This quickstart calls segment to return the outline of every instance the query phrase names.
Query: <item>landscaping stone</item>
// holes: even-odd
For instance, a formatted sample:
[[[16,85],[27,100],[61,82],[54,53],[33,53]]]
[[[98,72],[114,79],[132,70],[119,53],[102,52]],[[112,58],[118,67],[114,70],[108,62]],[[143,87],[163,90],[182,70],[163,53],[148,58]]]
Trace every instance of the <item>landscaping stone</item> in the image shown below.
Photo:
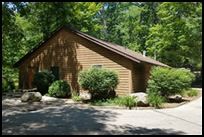
[[[175,95],[175,98],[177,102],[181,102],[182,98],[182,96],[180,95]]]
[[[134,93],[130,94],[130,96],[134,96],[135,98],[136,103],[137,101],[137,106],[148,106],[149,104],[148,100],[147,99],[148,94],[147,96],[147,94],[142,92],[137,92],[139,93]]]
[[[80,95],[79,96],[83,99],[91,99],[91,94],[87,93],[80,93]]]
[[[41,101],[42,97],[41,93],[39,92],[28,92],[24,93],[21,97],[21,101],[24,102],[37,102]]]

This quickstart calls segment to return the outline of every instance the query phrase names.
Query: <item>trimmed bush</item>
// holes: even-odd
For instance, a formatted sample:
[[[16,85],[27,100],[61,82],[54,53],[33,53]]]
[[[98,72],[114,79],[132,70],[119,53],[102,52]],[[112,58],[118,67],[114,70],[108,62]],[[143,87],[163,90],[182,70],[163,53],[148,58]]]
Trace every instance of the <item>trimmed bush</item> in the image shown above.
[[[48,92],[50,96],[55,97],[60,97],[64,98],[65,97],[69,97],[70,95],[70,86],[66,81],[62,80],[58,80],[54,82],[53,82],[51,86],[49,88]]]
[[[52,71],[45,70],[41,70],[43,71],[40,71],[36,73],[35,74],[33,79],[32,84],[37,87],[38,91],[43,95],[47,93],[48,91],[49,86],[51,85],[54,80],[54,75],[50,72]]]
[[[151,70],[150,74],[151,73],[150,79],[148,81],[148,86],[147,90],[151,92],[158,91],[160,91],[161,95],[165,97],[177,94],[182,93],[183,90],[188,90],[186,89],[190,88],[192,82],[195,78],[195,75],[187,70],[183,69],[178,69],[172,68],[174,69],[159,67],[155,67]]]
[[[81,87],[85,90],[88,90],[91,95],[92,100],[93,99],[97,99],[106,98],[109,94],[110,93],[114,93],[114,89],[116,88],[119,83],[118,75],[115,71],[111,70],[95,68],[90,68],[92,69],[85,70],[80,72],[79,75],[79,83]]]

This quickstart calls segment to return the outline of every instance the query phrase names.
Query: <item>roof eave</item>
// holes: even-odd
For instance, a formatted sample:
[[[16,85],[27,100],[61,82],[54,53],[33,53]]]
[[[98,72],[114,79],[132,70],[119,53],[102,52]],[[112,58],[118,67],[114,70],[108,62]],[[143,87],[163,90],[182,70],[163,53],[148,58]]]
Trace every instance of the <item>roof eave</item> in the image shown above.
[[[158,66],[170,68],[172,68],[172,67],[165,64],[159,64],[151,63],[143,61],[140,63],[146,64]]]

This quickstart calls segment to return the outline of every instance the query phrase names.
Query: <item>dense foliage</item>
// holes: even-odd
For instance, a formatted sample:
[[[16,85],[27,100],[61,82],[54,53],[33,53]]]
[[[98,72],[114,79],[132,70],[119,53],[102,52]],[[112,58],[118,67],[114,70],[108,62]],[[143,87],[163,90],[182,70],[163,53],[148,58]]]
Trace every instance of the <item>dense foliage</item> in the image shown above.
[[[2,2],[2,79],[8,83],[11,81],[18,84],[18,72],[16,68],[13,68],[13,64],[17,61],[46,37],[54,30],[62,24],[89,34],[94,36],[123,46],[140,53],[146,50],[147,56],[151,57],[173,67],[186,67],[192,69],[190,70],[202,71],[202,2]]]
[[[47,93],[48,91],[49,86],[51,85],[54,80],[54,74],[53,76],[52,72],[45,70],[41,70],[43,71],[36,72],[33,79],[32,84],[37,87],[38,91],[43,95]]]
[[[115,71],[106,69],[102,69],[96,68],[95,67],[90,69],[82,71],[79,74],[79,83],[81,87],[85,90],[88,90],[91,95],[92,98],[103,98],[109,94],[110,93],[114,92],[114,90],[117,86],[119,83],[118,75]]]
[[[70,90],[70,86],[66,81],[62,80],[58,80],[52,83],[52,84],[49,88],[48,92],[51,97],[63,97],[61,98],[69,97],[71,95]]]
[[[159,67],[155,67],[151,70],[150,74],[151,73],[150,79],[148,81],[148,86],[147,91],[154,92],[160,92],[162,96],[168,97],[166,96],[174,95],[180,93],[184,90],[186,90],[189,88],[190,88],[192,82],[195,78],[195,75],[187,70],[183,69],[179,69],[171,68],[173,69],[167,68]]]
[[[181,95],[185,93],[191,86],[192,81],[195,79],[195,75],[187,70],[185,69],[166,68],[160,67],[155,67],[150,71],[151,75],[148,81],[148,85],[147,92],[148,96],[149,104],[154,107],[160,108],[161,106],[167,99],[170,95],[181,94]]]
[[[4,79],[2,79],[2,92],[9,92],[13,91],[14,88],[15,90],[14,82],[13,81],[9,81]]]

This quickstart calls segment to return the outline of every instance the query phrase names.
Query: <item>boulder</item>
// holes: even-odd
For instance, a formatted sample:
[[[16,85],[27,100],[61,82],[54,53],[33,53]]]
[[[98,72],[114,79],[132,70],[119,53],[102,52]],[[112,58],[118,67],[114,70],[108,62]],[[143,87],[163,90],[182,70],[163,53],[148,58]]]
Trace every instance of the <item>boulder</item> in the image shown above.
[[[24,93],[21,97],[21,101],[24,102],[40,102],[42,98],[42,96],[40,92],[28,92]]]
[[[182,96],[180,95],[175,95],[176,102],[181,102],[182,100]]]
[[[146,93],[142,92],[137,92],[139,93],[134,93],[130,94],[130,96],[134,96],[135,98],[136,103],[137,101],[137,106],[148,106],[149,104],[147,97],[148,95]]]
[[[80,95],[80,98],[85,99],[91,99],[91,94],[87,93],[80,93],[79,97]]]

